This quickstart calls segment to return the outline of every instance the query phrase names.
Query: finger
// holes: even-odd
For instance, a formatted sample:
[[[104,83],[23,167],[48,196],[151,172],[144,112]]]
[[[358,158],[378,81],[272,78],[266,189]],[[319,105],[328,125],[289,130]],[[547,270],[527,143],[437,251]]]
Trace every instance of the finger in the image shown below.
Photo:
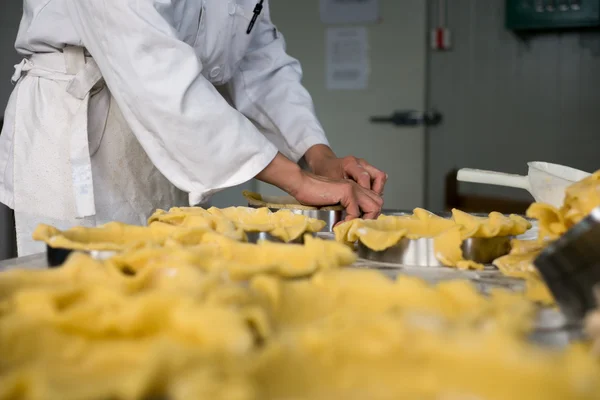
[[[343,221],[339,222],[341,224],[343,222],[345,222],[353,220],[358,218],[358,217],[350,215],[351,214],[346,214],[346,216]]]
[[[352,183],[348,183],[344,188],[343,194],[340,200],[340,202],[345,209],[347,215],[345,219],[347,221],[356,218],[360,217],[360,207],[358,202],[355,197],[353,188]]]
[[[378,194],[371,190],[366,189],[362,188],[358,188],[361,192],[363,194],[371,198],[379,207],[383,206],[384,201],[382,197]]]
[[[367,213],[363,214],[362,218],[366,220],[370,220],[369,219],[373,220],[378,218],[380,214],[380,212],[369,212],[371,213]]]
[[[374,219],[380,214],[382,206],[382,202],[374,199],[369,195],[367,191],[363,191],[357,195],[357,200],[360,208],[363,212],[363,219]]]
[[[369,174],[373,182],[371,189],[375,192],[380,195],[382,194],[386,183],[388,178],[387,174],[371,165],[367,161],[360,159],[359,163]]]
[[[362,187],[366,189],[371,189],[371,181],[372,179],[370,174],[363,166],[356,162],[357,163],[352,163],[345,166],[345,171],[346,175],[352,179]]]

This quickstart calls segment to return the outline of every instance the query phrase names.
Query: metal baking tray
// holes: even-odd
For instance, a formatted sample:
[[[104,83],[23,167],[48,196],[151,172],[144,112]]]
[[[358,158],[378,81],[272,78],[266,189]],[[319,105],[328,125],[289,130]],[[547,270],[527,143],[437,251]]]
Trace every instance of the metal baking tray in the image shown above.
[[[359,257],[372,261],[409,266],[436,267],[443,266],[441,262],[435,257],[434,244],[433,238],[428,238],[412,239],[404,238],[396,245],[382,251],[375,251],[370,249],[361,242],[357,242],[357,250]],[[489,264],[495,259],[507,254],[511,250],[510,241],[513,237],[505,236],[506,237],[483,238],[469,238],[462,243],[463,256],[466,260],[470,260],[483,264]]]
[[[269,208],[270,211],[275,212],[285,209],[290,211],[295,214],[302,215],[307,217],[324,221],[326,224],[320,232],[333,232],[333,227],[339,222],[343,221],[345,214],[345,210],[306,210],[286,208]],[[248,203],[248,207],[259,208],[256,206]]]
[[[253,243],[253,244],[257,243],[262,240],[277,243],[300,244],[304,244],[304,235],[308,234],[314,237],[316,235],[312,233],[306,233],[300,236],[294,240],[287,242],[285,242],[281,239],[277,237],[272,235],[268,232],[246,232],[246,236],[249,243]]]
[[[62,248],[57,248],[47,245],[46,248],[47,248],[46,255],[49,268],[54,268],[63,265],[70,255],[74,252],[79,252],[87,254],[96,259],[101,260],[107,259],[115,255],[117,253],[114,251],[100,251],[96,250],[88,251],[82,251],[70,249]]]

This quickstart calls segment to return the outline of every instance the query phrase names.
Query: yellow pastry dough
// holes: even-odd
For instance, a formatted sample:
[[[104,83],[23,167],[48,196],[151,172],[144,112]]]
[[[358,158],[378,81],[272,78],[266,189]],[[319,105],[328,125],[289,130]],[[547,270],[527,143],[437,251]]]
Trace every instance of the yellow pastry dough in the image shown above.
[[[263,207],[274,209],[288,209],[303,210],[342,211],[345,209],[340,205],[333,205],[321,207],[308,206],[300,204],[296,199],[290,196],[280,196],[264,197],[260,194],[248,191],[243,191],[243,196],[247,199],[250,206],[262,208]]]
[[[377,251],[382,251],[396,245],[404,238],[410,239],[429,238],[433,239],[436,258],[445,265],[465,269],[483,269],[483,265],[464,259],[462,253],[461,246],[463,241],[469,238],[487,238],[518,235],[527,231],[531,226],[529,222],[520,216],[514,215],[507,217],[499,213],[492,213],[486,218],[476,217],[457,210],[453,210],[451,219],[442,218],[422,209],[415,209],[412,216],[381,216],[376,220],[371,221],[358,219],[343,223],[334,228],[336,239],[341,242],[352,244],[358,240],[371,249]]]
[[[290,238],[301,230],[314,229],[286,212],[279,214],[258,210],[242,215],[239,209],[179,208],[155,213],[145,228],[119,224],[90,229],[79,228],[63,232],[41,226],[37,237],[60,247],[121,251],[104,262],[75,252],[61,268],[41,271],[14,270],[0,273],[0,400],[70,400],[110,398],[132,400],[148,398],[266,400],[295,399],[453,399],[476,398],[492,400],[541,398],[595,400],[600,392],[600,366],[585,344],[573,344],[562,350],[547,350],[528,343],[537,308],[529,299],[548,304],[552,301],[547,289],[530,264],[548,241],[513,241],[511,253],[494,262],[504,274],[527,278],[527,296],[496,289],[484,297],[467,281],[451,281],[432,286],[416,278],[400,277],[393,281],[376,271],[338,268],[355,262],[356,255],[345,244],[305,236],[305,245],[242,242],[244,230],[273,225]],[[336,232],[340,241],[363,240],[374,246],[413,237],[432,237],[444,262],[462,268],[479,268],[464,261],[459,246],[465,238],[517,234],[529,225],[524,219],[493,214],[482,220],[456,211],[450,221],[417,208],[413,215],[344,224]],[[537,214],[548,221],[545,238],[556,232],[554,211],[540,208]],[[593,337],[598,334],[597,313],[589,317],[586,330]],[[558,211],[567,226],[578,218],[576,211]]]
[[[332,399],[479,399],[494,400],[517,399],[596,399],[599,390],[597,361],[591,360],[585,349],[574,347],[567,353],[553,353],[525,345],[517,339],[493,332],[485,333],[456,329],[423,329],[419,324],[385,315],[359,315],[341,314],[287,333],[261,355],[257,376],[262,399],[288,398],[321,400]]]
[[[139,271],[147,266],[192,265],[203,270],[226,272],[231,279],[242,280],[263,273],[272,273],[284,277],[295,277],[306,276],[323,269],[336,268],[352,264],[356,259],[355,254],[344,245],[334,242],[306,236],[303,245],[295,245],[265,242],[250,244],[236,241],[217,234],[208,232],[203,235],[202,244],[195,246],[181,247],[176,241],[161,248],[149,248],[127,252],[113,257],[110,261],[123,270]]]
[[[117,222],[111,222],[96,228],[74,227],[65,231],[61,231],[51,226],[42,224],[37,227],[33,234],[33,239],[45,242],[52,247],[79,250],[96,250],[117,251],[150,243],[155,244],[161,244],[174,232],[176,228],[170,225],[161,223],[153,224],[149,227],[145,227],[129,225]]]
[[[488,298],[481,295],[467,282],[457,281],[430,286],[419,279],[403,277],[393,281],[374,271],[328,269],[304,280],[284,280],[274,275],[256,275],[247,285],[231,282],[219,271],[207,272],[193,266],[193,258],[177,257],[172,265],[156,263],[152,257],[127,274],[112,260],[99,262],[83,254],[76,254],[60,269],[37,271],[13,270],[0,276],[0,400],[24,399],[73,400],[87,398],[143,399],[148,397],[176,399],[301,399],[360,398],[379,399],[404,398],[434,399],[468,396],[489,399],[570,398],[595,399],[599,389],[600,366],[578,345],[562,351],[545,351],[524,341],[536,309],[518,294],[494,290]]]
[[[223,209],[212,207],[207,211],[212,214],[231,221],[234,225],[246,232],[267,232],[285,242],[294,241],[306,233],[314,233],[319,232],[327,225],[324,221],[296,214],[289,210],[283,209],[273,213],[267,208],[232,207]]]
[[[549,205],[541,203],[535,203],[531,205],[527,212],[528,216],[539,220],[540,235],[539,240],[555,240],[588,215],[592,210],[600,205],[600,170],[590,176],[568,187],[565,192],[565,197],[563,206],[559,209]]]
[[[253,288],[264,296],[272,309],[278,332],[259,358],[257,377],[262,399],[289,398],[317,399],[340,398],[358,398],[381,399],[408,398],[432,399],[468,396],[489,399],[503,399],[536,398],[539,393],[545,398],[556,399],[575,397],[594,398],[600,371],[596,362],[581,348],[576,346],[563,353],[546,352],[526,344],[522,339],[530,326],[531,304],[518,295],[502,291],[493,291],[490,299],[483,298],[467,282],[450,282],[431,287],[416,279],[403,277],[394,282],[373,271],[341,270],[320,273],[309,280],[294,282],[283,282],[270,277],[257,277],[251,283]],[[584,389],[578,384],[580,374],[584,374],[589,386]],[[519,389],[506,389],[505,384]]]
[[[244,232],[266,232],[286,242],[294,241],[307,233],[313,233],[321,231],[325,225],[323,221],[295,214],[289,210],[280,210],[274,213],[267,208],[232,207],[223,209],[212,207],[208,210],[198,207],[181,207],[172,208],[168,211],[158,210],[149,218],[149,224],[156,222],[166,223],[182,227],[204,229],[213,231],[235,239],[245,240]]]
[[[539,221],[539,229],[538,240],[542,241],[551,240],[555,240],[567,231],[567,227],[563,216],[560,210],[551,205],[540,203],[534,203],[527,209],[527,216]]]
[[[566,188],[564,204],[561,210],[568,228],[578,223],[589,214],[592,210],[600,205],[600,170],[588,177]]]
[[[183,267],[171,267],[167,270],[155,269],[152,275],[128,276],[120,275],[106,263],[101,263],[81,254],[75,254],[62,269],[42,271],[14,270],[0,276],[0,286],[3,290],[0,305],[0,399],[65,399],[104,398],[142,399],[154,395],[178,399],[199,398],[204,394],[226,399],[253,388],[243,365],[259,341],[264,341],[270,331],[268,317],[259,302],[259,298],[243,287],[229,282],[218,275],[184,273],[185,279],[179,277]],[[195,290],[191,292],[190,278],[194,282]]]
[[[215,215],[207,210],[200,207],[173,207],[169,211],[157,210],[148,220],[148,224],[151,225],[156,222],[165,223],[181,227],[205,229],[220,233],[233,238],[243,238],[243,233],[235,225],[233,221]]]
[[[527,211],[527,216],[538,220],[539,230],[537,241],[515,241],[511,252],[507,256],[497,259],[494,263],[505,275],[520,277],[526,280],[527,294],[532,300],[549,305],[554,303],[553,296],[534,267],[534,260],[548,244],[560,237],[589,214],[592,210],[600,205],[600,170],[590,176],[566,188],[564,204],[560,209],[547,204],[539,203],[533,203]]]

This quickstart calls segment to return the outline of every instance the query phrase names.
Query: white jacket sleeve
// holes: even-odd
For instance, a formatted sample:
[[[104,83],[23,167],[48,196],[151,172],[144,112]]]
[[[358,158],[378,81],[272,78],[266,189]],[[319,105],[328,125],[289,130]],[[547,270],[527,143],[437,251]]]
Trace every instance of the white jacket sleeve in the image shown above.
[[[262,128],[261,130],[279,149],[287,157],[297,162],[312,145],[329,143],[315,114],[313,102],[308,92],[301,84],[302,74],[300,63],[287,54],[284,38],[276,29],[271,21],[268,1],[267,0],[261,18],[254,28],[254,37],[249,49],[228,87],[228,92],[236,108]]]
[[[153,163],[175,186],[190,193],[190,204],[197,204],[219,190],[246,182],[254,177],[270,163],[277,153],[276,147],[265,138],[248,119],[231,107],[201,74],[202,66],[192,47],[178,39],[176,31],[168,22],[173,20],[173,0],[98,0],[91,1],[67,0],[71,16],[84,45],[96,61],[110,90],[132,130]]]

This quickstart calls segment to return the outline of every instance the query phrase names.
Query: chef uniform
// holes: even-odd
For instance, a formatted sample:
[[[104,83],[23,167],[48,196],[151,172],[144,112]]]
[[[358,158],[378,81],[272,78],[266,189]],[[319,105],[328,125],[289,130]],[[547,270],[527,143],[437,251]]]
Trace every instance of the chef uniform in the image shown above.
[[[18,250],[20,256],[42,251],[44,246],[31,240],[31,233],[40,222],[65,229],[75,225],[93,226],[114,220],[141,225],[153,210],[178,205],[203,203],[214,192],[249,181],[266,167],[279,151],[292,160],[297,162],[311,146],[328,142],[315,115],[311,98],[301,84],[301,71],[299,62],[286,54],[284,40],[271,21],[268,0],[249,34],[247,33],[257,0],[24,0],[24,11],[15,47],[25,58],[15,69],[13,80],[16,84],[6,111],[4,128],[0,137],[0,201],[15,210]]]

